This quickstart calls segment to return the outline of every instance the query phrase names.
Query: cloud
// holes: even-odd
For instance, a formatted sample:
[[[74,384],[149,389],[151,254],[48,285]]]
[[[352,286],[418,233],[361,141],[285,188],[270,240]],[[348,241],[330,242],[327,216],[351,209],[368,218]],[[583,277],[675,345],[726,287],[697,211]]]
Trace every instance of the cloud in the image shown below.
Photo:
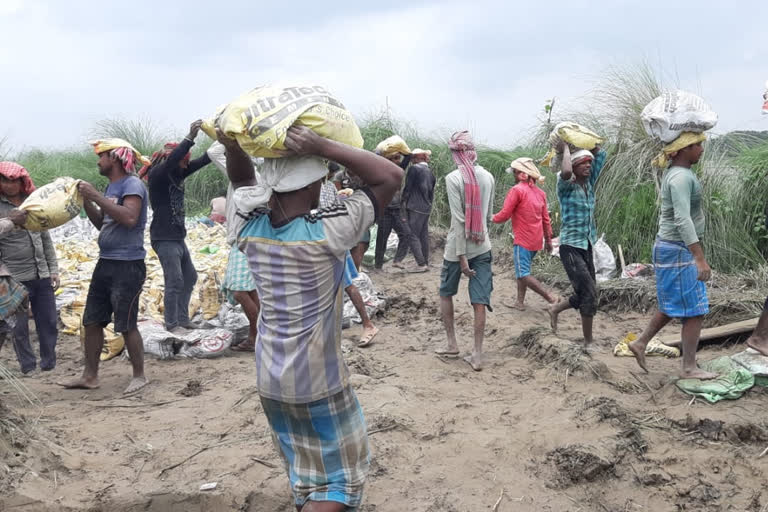
[[[514,145],[536,125],[546,100],[557,96],[561,112],[583,103],[605,65],[636,62],[643,57],[678,76],[680,85],[701,92],[720,113],[721,129],[765,128],[759,110],[763,84],[768,77],[768,36],[761,26],[767,8],[755,1],[741,3],[739,9],[721,3],[702,8],[698,2],[615,2],[561,1],[517,3],[494,1],[417,3],[394,0],[378,6],[349,0],[335,3],[301,2],[267,4],[260,2],[227,2],[220,6],[198,0],[182,2],[135,1],[112,6],[89,0],[67,2],[4,0],[0,8],[0,66],[4,72],[0,109],[7,124],[0,129],[17,150],[27,146],[61,147],[83,144],[94,122],[109,117],[150,118],[171,132],[182,133],[193,118],[212,114],[216,107],[252,87],[277,80],[310,80],[325,84],[359,117],[389,105],[395,115],[427,133],[443,134],[469,127],[480,141],[501,146]]]

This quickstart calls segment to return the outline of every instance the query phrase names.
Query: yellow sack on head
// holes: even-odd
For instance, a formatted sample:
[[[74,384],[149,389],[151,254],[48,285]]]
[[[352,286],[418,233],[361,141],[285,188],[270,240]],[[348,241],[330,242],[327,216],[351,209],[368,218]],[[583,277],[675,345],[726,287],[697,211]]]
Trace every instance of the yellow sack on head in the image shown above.
[[[41,231],[51,229],[62,225],[71,220],[79,214],[83,205],[83,199],[78,190],[79,181],[69,177],[62,177],[49,184],[37,189],[29,195],[19,208],[28,212],[24,228],[30,231]]]
[[[217,128],[236,140],[245,152],[255,157],[276,158],[283,156],[279,151],[286,149],[284,145],[286,132],[291,125],[295,124],[308,127],[320,136],[359,148],[363,147],[363,139],[353,117],[340,101],[320,85],[309,85],[277,84],[257,88],[237,98],[221,109],[214,118],[204,122],[202,128],[209,137],[216,139]]]
[[[406,143],[399,135],[394,135],[380,142],[376,147],[374,151],[376,154],[386,158],[395,154],[402,154],[407,155],[413,153]]]
[[[539,164],[549,166],[555,154],[555,147],[561,140],[577,148],[591,150],[597,145],[603,143],[603,138],[587,128],[574,122],[560,122],[553,130],[549,137],[549,141],[552,147],[545,157]]]

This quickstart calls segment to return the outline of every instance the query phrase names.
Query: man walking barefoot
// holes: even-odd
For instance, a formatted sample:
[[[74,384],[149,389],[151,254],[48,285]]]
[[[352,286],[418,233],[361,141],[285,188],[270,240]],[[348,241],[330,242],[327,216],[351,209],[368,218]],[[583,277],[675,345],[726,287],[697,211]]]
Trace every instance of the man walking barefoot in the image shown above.
[[[704,232],[705,219],[702,207],[702,188],[691,167],[699,161],[703,152],[702,143],[705,139],[705,134],[684,132],[680,137],[665,147],[662,156],[653,162],[665,163],[668,157],[672,159],[672,166],[664,171],[661,190],[661,205],[658,234],[653,249],[653,253],[658,303],[658,310],[640,337],[628,346],[636,358],[638,364],[646,373],[645,350],[650,340],[673,318],[680,318],[682,322],[682,367],[679,378],[716,379],[717,374],[702,370],[696,364],[696,354],[704,315],[709,311],[707,292],[705,283],[711,276],[711,270],[705,258],[700,239]]]
[[[129,354],[134,376],[123,393],[133,393],[147,385],[148,381],[144,374],[144,358],[143,341],[137,326],[139,299],[146,276],[143,236],[147,218],[147,191],[140,179],[133,175],[135,159],[142,157],[127,142],[113,139],[106,150],[102,142],[94,142],[94,149],[99,157],[98,166],[100,174],[110,180],[105,192],[101,194],[90,183],[81,182],[78,188],[84,199],[84,207],[90,221],[100,232],[98,240],[100,255],[92,276],[82,321],[85,331],[85,365],[81,378],[62,385],[69,389],[94,389],[99,387],[98,370],[101,352],[104,342],[103,328],[113,321],[115,332],[122,334]]]
[[[531,158],[517,158],[505,172],[514,174],[517,184],[510,189],[501,211],[493,216],[493,223],[504,223],[511,218],[514,237],[514,259],[517,284],[517,301],[512,307],[521,311],[525,309],[525,297],[528,287],[540,295],[550,304],[557,302],[556,296],[547,291],[539,281],[530,274],[532,260],[536,253],[546,246],[547,252],[552,252],[552,231],[545,192],[535,184],[544,180]]]
[[[552,305],[548,308],[553,332],[557,332],[558,315],[563,311],[571,308],[579,310],[582,326],[584,352],[593,340],[593,318],[597,310],[597,291],[595,271],[593,259],[593,248],[597,240],[597,231],[594,218],[595,198],[595,186],[603,168],[606,156],[605,152],[598,146],[592,151],[580,150],[571,155],[567,145],[562,142],[558,150],[558,155],[562,160],[562,171],[558,174],[557,195],[561,207],[562,221],[560,237],[560,258],[574,291],[573,295],[568,299]]]
[[[453,297],[457,293],[461,274],[469,278],[469,294],[474,313],[474,347],[472,353],[464,359],[475,371],[481,371],[483,367],[482,349],[486,319],[486,308],[492,312],[490,297],[493,289],[491,244],[487,227],[491,215],[495,181],[492,174],[476,164],[477,156],[472,138],[467,131],[454,133],[449,143],[453,158],[459,168],[446,176],[445,180],[451,214],[451,225],[446,241],[439,294],[441,299],[441,314],[447,337],[447,346],[435,351],[439,356],[458,357],[459,351],[455,333]]]

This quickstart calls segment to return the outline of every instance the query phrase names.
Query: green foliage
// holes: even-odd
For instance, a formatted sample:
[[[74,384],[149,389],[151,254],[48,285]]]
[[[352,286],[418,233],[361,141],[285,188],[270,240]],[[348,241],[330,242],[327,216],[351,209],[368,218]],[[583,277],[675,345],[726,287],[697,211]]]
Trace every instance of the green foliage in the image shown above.
[[[588,100],[589,110],[569,111],[558,104],[559,119],[551,118],[555,99],[546,102],[546,120],[531,129],[529,141],[503,148],[478,147],[478,162],[496,177],[496,193],[493,209],[498,212],[510,187],[514,185],[514,177],[505,172],[511,161],[520,156],[540,158],[547,152],[549,134],[558,120],[574,120],[605,136],[608,158],[596,191],[596,219],[598,230],[612,247],[622,245],[627,262],[649,262],[658,224],[658,195],[662,174],[649,163],[662,147],[645,134],[639,115],[644,106],[666,88],[654,70],[644,63],[632,66],[605,70]],[[765,265],[768,252],[768,230],[765,224],[766,199],[768,195],[768,135],[764,132],[733,132],[707,142],[703,159],[696,169],[704,191],[704,206],[707,217],[707,230],[703,241],[708,260],[715,271],[724,272],[757,268]],[[366,149],[371,150],[382,140],[394,134],[402,136],[412,148],[432,150],[431,167],[437,178],[432,223],[446,228],[451,221],[444,182],[445,175],[457,169],[447,145],[448,133],[427,136],[384,112],[364,119],[360,124]],[[30,150],[14,157],[30,171],[38,187],[64,175],[88,181],[99,187],[106,187],[106,180],[98,174],[95,157],[88,147],[65,151]],[[93,132],[94,137],[123,137],[148,156],[160,148],[167,140],[181,140],[159,131],[153,123],[145,120],[131,121],[109,119],[97,124]],[[210,200],[226,189],[226,179],[212,166],[207,166],[186,181],[187,213],[191,215],[207,213]],[[541,186],[547,193],[555,235],[559,232],[560,216],[555,190],[556,178],[550,169],[540,168],[547,179]],[[491,226],[491,234],[498,240],[508,241],[509,228],[507,224]],[[201,155],[212,141],[201,134],[192,153],[193,158]],[[7,148],[0,139],[0,155],[10,159]]]

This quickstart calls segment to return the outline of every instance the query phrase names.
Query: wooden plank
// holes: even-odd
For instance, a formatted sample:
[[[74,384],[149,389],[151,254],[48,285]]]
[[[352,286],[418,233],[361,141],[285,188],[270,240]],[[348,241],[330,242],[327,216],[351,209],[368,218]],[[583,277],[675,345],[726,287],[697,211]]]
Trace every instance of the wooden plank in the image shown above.
[[[759,318],[755,318],[723,325],[711,328],[703,329],[701,332],[700,340],[706,340],[720,338],[750,332],[755,328],[758,322]],[[659,338],[662,343],[667,344],[680,342],[680,334],[664,336]]]

